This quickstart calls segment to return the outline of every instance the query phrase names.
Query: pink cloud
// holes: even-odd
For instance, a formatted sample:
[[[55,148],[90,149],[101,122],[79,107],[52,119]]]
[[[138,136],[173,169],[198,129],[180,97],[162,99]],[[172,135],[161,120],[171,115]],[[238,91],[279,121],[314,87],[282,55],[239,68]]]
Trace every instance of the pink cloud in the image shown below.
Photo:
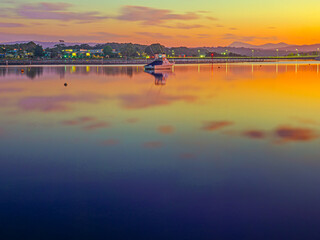
[[[30,19],[46,19],[50,20],[71,21],[80,21],[91,22],[109,18],[109,17],[101,15],[101,13],[97,11],[84,12],[72,11],[68,10],[74,5],[67,3],[62,2],[58,3],[40,2],[42,3],[37,3],[23,4],[17,7],[16,12],[19,16]]]
[[[202,28],[206,26],[199,24],[190,24],[180,23],[176,23],[178,24],[170,25],[163,25],[159,26],[162,27],[174,29],[187,29]]]
[[[121,8],[120,15],[116,17],[118,20],[133,21],[139,21],[146,25],[157,25],[166,21],[173,20],[193,20],[198,19],[200,18],[199,14],[193,12],[189,12],[181,14],[178,14],[174,13],[170,10],[153,8],[141,6],[132,6],[128,5]]]
[[[136,34],[149,37],[152,38],[164,38],[162,39],[172,38],[172,36],[167,35],[160,33],[144,32],[136,32]]]
[[[0,28],[14,28],[25,27],[26,25],[19,23],[8,23],[0,22]]]

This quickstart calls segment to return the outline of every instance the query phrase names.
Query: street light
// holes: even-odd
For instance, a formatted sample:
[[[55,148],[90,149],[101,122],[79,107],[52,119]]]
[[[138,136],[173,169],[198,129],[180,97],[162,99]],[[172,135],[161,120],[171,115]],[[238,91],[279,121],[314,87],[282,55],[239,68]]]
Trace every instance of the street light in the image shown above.
[[[252,59],[254,56],[254,50],[252,50]]]
[[[276,49],[277,55],[277,59],[278,57],[278,51],[280,50]]]
[[[299,49],[296,49],[297,53],[297,57],[299,55],[298,50]]]

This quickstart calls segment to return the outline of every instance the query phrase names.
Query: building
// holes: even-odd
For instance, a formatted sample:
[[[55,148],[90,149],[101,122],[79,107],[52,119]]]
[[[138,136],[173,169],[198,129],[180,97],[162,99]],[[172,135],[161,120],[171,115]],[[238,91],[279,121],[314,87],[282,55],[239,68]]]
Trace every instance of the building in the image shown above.
[[[62,52],[63,58],[100,58],[104,56],[103,49],[63,49]]]

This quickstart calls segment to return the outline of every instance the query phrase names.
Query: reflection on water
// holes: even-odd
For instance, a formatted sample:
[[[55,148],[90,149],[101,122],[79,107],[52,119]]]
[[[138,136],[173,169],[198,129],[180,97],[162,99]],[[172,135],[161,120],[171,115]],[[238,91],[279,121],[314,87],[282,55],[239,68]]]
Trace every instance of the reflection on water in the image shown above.
[[[320,234],[316,227],[320,220],[320,189],[320,167],[318,146],[320,142],[320,79],[318,62],[273,63],[202,65],[187,65],[175,66],[174,72],[144,72],[143,66],[68,66],[46,67],[0,67],[0,229],[5,239],[59,239],[66,235],[71,239],[103,239],[107,236],[112,239],[318,239]]]
[[[154,75],[155,81],[155,85],[166,85],[166,82],[170,74],[172,74],[172,70],[145,70],[145,72],[151,74],[153,77]]]

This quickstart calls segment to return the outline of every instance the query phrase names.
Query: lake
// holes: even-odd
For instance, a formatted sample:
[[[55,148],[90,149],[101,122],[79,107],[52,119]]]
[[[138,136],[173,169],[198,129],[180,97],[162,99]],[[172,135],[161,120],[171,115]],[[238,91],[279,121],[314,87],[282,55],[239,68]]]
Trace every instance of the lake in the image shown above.
[[[170,72],[143,72],[143,66],[90,66],[0,67],[0,233],[1,239],[214,239],[320,239],[320,199],[320,86],[319,61],[297,62],[293,61],[274,63],[195,65],[178,65]]]

